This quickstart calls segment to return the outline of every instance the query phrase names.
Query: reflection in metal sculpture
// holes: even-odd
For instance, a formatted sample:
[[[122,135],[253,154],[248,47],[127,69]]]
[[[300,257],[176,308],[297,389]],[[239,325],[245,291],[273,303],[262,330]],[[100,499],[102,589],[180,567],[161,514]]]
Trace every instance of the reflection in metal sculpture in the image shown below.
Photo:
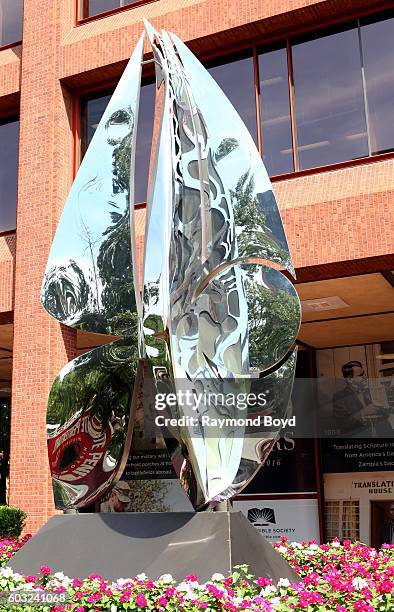
[[[283,418],[288,412],[297,354],[292,349],[300,326],[300,303],[292,285],[279,269],[294,273],[285,234],[267,173],[252,139],[234,108],[203,66],[176,36],[157,32],[146,23],[156,63],[157,105],[160,123],[150,170],[142,288],[140,293],[134,230],[130,242],[129,217],[133,202],[133,174],[142,46],[141,39],[98,127],[73,186],[52,247],[42,291],[42,304],[55,319],[79,329],[121,336],[125,339],[113,344],[114,362],[104,346],[69,364],[54,383],[49,408],[49,450],[52,473],[64,505],[79,507],[97,499],[120,473],[131,435],[132,397],[139,359],[144,359],[154,386],[160,390],[164,371],[170,390],[187,389],[195,395],[247,393],[257,384],[269,400],[270,414]],[[264,462],[279,431],[250,431],[242,425],[227,425],[214,430],[203,425],[202,415],[224,415],[234,419],[253,415],[253,408],[204,402],[189,406],[177,405],[172,414],[197,416],[197,426],[175,428],[166,442],[182,484],[197,509],[237,495]],[[98,437],[103,445],[96,451],[97,463],[84,461]],[[86,443],[79,441],[88,429],[90,437]]]

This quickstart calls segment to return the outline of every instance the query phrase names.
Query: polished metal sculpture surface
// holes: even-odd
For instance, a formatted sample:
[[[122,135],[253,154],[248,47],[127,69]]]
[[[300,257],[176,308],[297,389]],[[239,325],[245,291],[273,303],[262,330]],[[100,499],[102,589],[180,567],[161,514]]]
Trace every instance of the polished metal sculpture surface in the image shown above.
[[[267,399],[271,416],[283,418],[288,414],[296,361],[295,343],[300,323],[300,304],[294,287],[281,270],[294,276],[290,253],[270,181],[253,140],[233,106],[203,66],[175,35],[156,31],[146,23],[156,65],[158,127],[150,166],[145,243],[140,283],[133,219],[133,175],[143,39],[139,42],[93,138],[71,190],[52,247],[42,289],[42,304],[57,320],[78,329],[119,336],[123,338],[70,362],[60,373],[50,395],[48,417],[48,447],[57,500],[61,506],[82,507],[99,498],[120,475],[130,444],[135,403],[142,375],[141,362],[158,390],[166,378],[166,388],[176,392],[188,390],[193,400],[186,405],[179,402],[169,410],[175,419],[184,416],[194,417],[194,424],[172,428],[166,442],[181,481],[196,510],[233,497],[247,484],[266,459],[280,428],[249,428],[242,423],[244,417],[256,414],[256,407],[226,404],[226,396],[246,394],[257,384]],[[228,417],[226,424],[219,427],[204,424],[204,417]],[[212,394],[223,399],[212,404]]]

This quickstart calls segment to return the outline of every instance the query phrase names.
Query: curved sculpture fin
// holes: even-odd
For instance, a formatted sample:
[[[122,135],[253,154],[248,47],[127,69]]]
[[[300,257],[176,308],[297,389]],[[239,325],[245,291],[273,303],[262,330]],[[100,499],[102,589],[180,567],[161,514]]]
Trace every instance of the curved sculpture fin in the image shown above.
[[[142,35],[99,123],[70,190],[51,248],[41,291],[41,302],[49,314],[62,323],[75,328],[87,331],[121,336],[126,335],[130,310],[134,309],[136,298],[134,291],[130,229],[130,208],[134,203],[134,177],[136,133],[141,80],[141,64],[144,42]]]

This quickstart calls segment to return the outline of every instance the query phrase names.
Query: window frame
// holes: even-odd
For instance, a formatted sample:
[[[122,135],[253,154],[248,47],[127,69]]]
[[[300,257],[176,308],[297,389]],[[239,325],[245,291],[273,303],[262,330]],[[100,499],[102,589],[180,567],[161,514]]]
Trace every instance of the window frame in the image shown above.
[[[19,184],[18,186],[19,178],[19,159],[18,159],[17,168],[17,185],[16,190],[15,213],[15,227],[7,230],[0,231],[0,237],[4,237],[6,236],[15,234],[17,230],[17,223],[18,201],[18,190]],[[19,123],[18,136],[18,158],[19,158],[19,149],[20,127],[20,115],[14,113],[4,116],[0,118],[0,127],[5,124],[17,122]]]
[[[0,44],[0,52],[4,50],[5,50],[21,45],[23,41],[22,42],[22,38],[8,43],[6,44]],[[22,21],[21,26],[21,30],[23,30],[23,5],[22,7],[22,17],[21,15]]]
[[[230,52],[217,54],[199,58],[207,67],[221,61],[225,63],[250,55],[253,61],[254,69],[255,109],[257,141],[257,147],[261,157],[263,149],[261,118],[261,99],[259,69],[259,54],[278,44],[283,44],[286,49],[287,56],[289,105],[291,127],[294,171],[270,176],[270,179],[273,183],[294,178],[382,161],[394,158],[394,142],[392,150],[381,153],[373,154],[369,148],[367,155],[353,159],[340,161],[325,165],[300,169],[297,150],[297,145],[294,91],[294,81],[292,61],[292,45],[294,40],[316,34],[316,38],[325,33],[347,27],[355,21],[360,35],[361,20],[373,16],[378,19],[380,15],[389,17],[390,13],[394,16],[393,9],[378,10],[375,8],[336,18],[332,20],[296,31],[288,36],[275,36],[267,40],[264,45],[258,44],[240,44],[238,48]],[[80,19],[77,23],[78,25],[95,19],[102,18],[120,11],[127,10],[139,5],[159,1],[157,0],[138,0],[133,4],[127,5],[96,15]],[[90,97],[99,97],[110,92],[113,87],[113,83],[107,83],[83,93],[79,96],[81,108],[83,103]],[[365,85],[363,76],[363,85],[364,91],[363,104],[365,109],[368,135],[369,133],[368,111],[365,97]],[[78,8],[82,2],[86,3],[89,0],[76,0]],[[82,129],[82,113],[79,114],[80,130]],[[82,152],[82,140],[79,148]]]
[[[131,9],[135,7],[159,1],[160,0],[136,0],[132,3],[110,9],[107,11],[102,12],[92,15],[88,15],[89,9],[89,0],[76,0],[76,21],[75,26],[82,25],[91,21],[107,17],[120,12]]]
[[[326,499],[324,502],[324,527],[325,539],[332,541],[336,538],[341,540],[346,539],[360,539],[361,524],[360,522],[361,508],[360,499]],[[347,528],[347,524],[344,519],[346,513],[344,509],[346,506],[349,507],[353,506],[356,510],[358,521],[355,536],[343,535]],[[337,521],[339,535],[329,535],[329,530]],[[338,509],[338,521],[333,520],[333,514],[329,512],[329,507]]]

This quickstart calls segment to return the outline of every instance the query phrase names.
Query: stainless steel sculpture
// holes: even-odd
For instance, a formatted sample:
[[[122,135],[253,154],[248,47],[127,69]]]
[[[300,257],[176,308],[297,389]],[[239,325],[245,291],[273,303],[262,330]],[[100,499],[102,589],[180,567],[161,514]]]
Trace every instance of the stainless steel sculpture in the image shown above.
[[[278,208],[267,173],[252,139],[235,109],[203,66],[175,35],[156,31],[146,23],[156,65],[157,103],[160,125],[152,154],[142,278],[140,282],[133,222],[133,189],[135,145],[143,40],[142,36],[96,131],[71,190],[49,256],[41,297],[45,309],[60,322],[78,329],[119,336],[119,340],[75,359],[60,372],[50,394],[48,416],[48,449],[57,502],[60,506],[81,507],[100,497],[120,475],[129,450],[137,394],[141,384],[143,367],[159,389],[164,374],[172,391],[189,390],[192,398],[203,397],[186,405],[179,403],[171,410],[173,417],[194,416],[195,425],[175,427],[167,440],[174,466],[196,510],[232,497],[244,487],[264,462],[280,429],[246,429],[241,418],[257,412],[251,406],[227,405],[224,397],[248,393],[257,380],[266,395],[271,416],[283,418],[288,414],[296,361],[294,346],[300,323],[300,307],[295,288],[280,270],[294,271]],[[224,416],[236,421],[220,427],[205,426],[203,416]],[[214,392],[224,401],[213,404],[210,398]]]

